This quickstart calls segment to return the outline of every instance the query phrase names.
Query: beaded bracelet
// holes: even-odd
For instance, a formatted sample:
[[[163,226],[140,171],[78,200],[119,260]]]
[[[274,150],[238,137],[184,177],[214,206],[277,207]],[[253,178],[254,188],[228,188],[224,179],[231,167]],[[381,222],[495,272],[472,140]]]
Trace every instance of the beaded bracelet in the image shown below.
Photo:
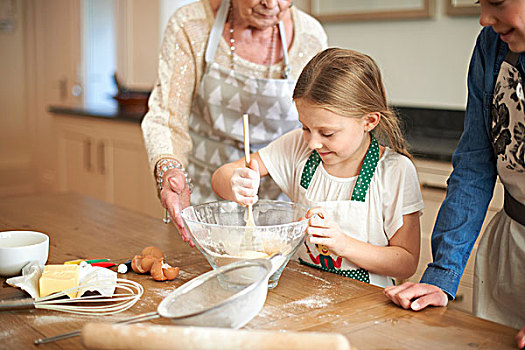
[[[172,159],[163,159],[158,162],[156,166],[157,184],[159,191],[161,191],[163,187],[163,176],[167,170],[176,168],[181,170],[184,174],[186,183],[188,187],[190,193],[192,192],[193,186],[191,179],[188,174],[180,163]]]

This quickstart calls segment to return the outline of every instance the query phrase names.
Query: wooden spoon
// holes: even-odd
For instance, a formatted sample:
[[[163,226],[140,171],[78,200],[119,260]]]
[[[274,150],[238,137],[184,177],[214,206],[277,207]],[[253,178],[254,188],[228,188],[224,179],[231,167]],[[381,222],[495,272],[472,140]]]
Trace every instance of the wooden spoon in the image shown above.
[[[242,243],[241,244],[241,248],[245,250],[253,250],[253,234],[255,230],[255,223],[253,217],[253,209],[251,204],[247,206],[246,219],[246,227]],[[250,160],[250,155],[249,132],[249,121],[248,114],[243,114],[243,120],[244,142],[245,162],[245,166],[249,168]]]

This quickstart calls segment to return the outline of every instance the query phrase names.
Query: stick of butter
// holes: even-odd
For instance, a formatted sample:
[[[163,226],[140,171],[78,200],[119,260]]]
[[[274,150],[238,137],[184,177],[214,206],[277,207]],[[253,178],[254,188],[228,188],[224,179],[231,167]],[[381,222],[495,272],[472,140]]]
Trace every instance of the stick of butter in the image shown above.
[[[76,287],[79,285],[79,265],[46,265],[39,282],[40,297],[42,297]],[[67,295],[74,299],[77,295],[76,291]]]

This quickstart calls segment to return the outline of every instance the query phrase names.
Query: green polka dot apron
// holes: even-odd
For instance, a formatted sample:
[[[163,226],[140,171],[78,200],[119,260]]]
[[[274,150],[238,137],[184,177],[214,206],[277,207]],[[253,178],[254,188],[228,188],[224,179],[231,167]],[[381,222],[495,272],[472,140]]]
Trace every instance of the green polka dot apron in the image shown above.
[[[295,81],[289,76],[288,53],[284,26],[279,22],[279,31],[283,49],[283,60],[282,79],[270,79],[254,78],[230,69],[225,69],[214,62],[215,53],[222,38],[222,34],[230,6],[230,0],[222,0],[207,43],[205,58],[206,67],[194,97],[189,120],[189,133],[192,139],[193,147],[189,155],[188,171],[192,176],[194,188],[191,198],[192,205],[219,199],[211,189],[211,175],[221,165],[244,157],[242,114],[249,113],[250,129],[250,147],[252,152],[257,151],[274,139],[291,130],[299,127],[298,116],[292,97]],[[262,198],[276,199],[282,192],[270,177],[264,177],[261,182],[259,193]],[[238,57],[233,56],[234,63]]]
[[[525,323],[525,159],[525,99],[523,87],[523,76],[519,69],[519,55],[509,52],[500,68],[493,95],[491,129],[498,176],[505,188],[504,208],[493,217],[482,236],[477,250],[474,275],[474,294],[473,311],[477,316],[520,329]]]
[[[336,221],[344,232],[355,239],[370,243],[369,234],[369,217],[370,213],[368,202],[370,196],[367,196],[370,184],[379,160],[379,145],[372,133],[371,141],[351,195],[351,199],[346,201],[310,201],[308,191],[310,183],[316,171],[321,164],[321,158],[316,151],[312,152],[303,169],[300,182],[301,189],[299,202],[306,204],[311,208],[321,206],[332,220]],[[312,244],[307,240],[300,248],[296,254],[300,263],[323,270],[368,283],[384,287],[392,284],[392,280],[385,276],[376,275],[356,266],[346,259],[336,255],[330,251],[325,246]]]

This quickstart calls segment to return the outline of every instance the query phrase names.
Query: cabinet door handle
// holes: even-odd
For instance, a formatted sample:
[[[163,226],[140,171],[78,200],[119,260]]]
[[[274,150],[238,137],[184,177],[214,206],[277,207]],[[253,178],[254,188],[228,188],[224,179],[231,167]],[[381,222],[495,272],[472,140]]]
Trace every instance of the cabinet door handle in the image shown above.
[[[104,175],[106,171],[105,162],[105,144],[102,140],[98,145],[98,158],[99,166],[98,164],[99,172],[100,174]]]
[[[91,172],[92,168],[91,157],[91,147],[92,143],[90,139],[89,138],[84,140],[84,164],[86,171]]]

